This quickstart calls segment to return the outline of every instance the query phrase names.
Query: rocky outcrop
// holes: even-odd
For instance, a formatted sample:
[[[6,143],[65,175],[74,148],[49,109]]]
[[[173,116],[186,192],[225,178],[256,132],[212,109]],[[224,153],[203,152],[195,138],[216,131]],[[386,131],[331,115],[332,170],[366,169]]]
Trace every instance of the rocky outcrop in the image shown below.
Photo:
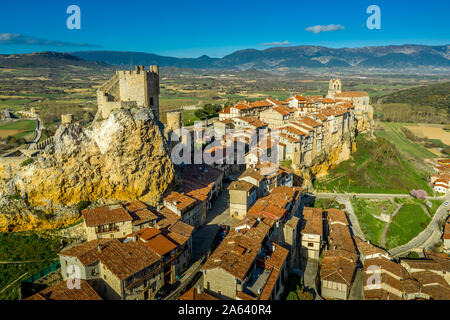
[[[0,207],[3,212],[7,211],[11,197],[19,197],[30,208],[41,210],[63,220],[72,220],[74,213],[64,217],[58,210],[76,206],[82,202],[91,201],[110,202],[137,199],[155,206],[173,179],[174,170],[162,132],[161,124],[155,120],[153,112],[147,108],[115,109],[106,120],[93,123],[91,127],[85,129],[78,123],[60,125],[54,137],[54,143],[46,148],[33,163],[21,168],[17,174],[4,188]],[[0,224],[11,223],[16,217],[6,215],[0,219]],[[25,220],[40,219],[31,211],[26,214]]]
[[[305,188],[311,188],[313,180],[327,175],[329,171],[334,168],[340,163],[349,159],[350,159],[352,153],[356,152],[356,143],[350,138],[346,139],[340,144],[333,146],[330,151],[316,157],[310,166],[306,166],[297,171],[296,173],[302,180],[302,186]]]

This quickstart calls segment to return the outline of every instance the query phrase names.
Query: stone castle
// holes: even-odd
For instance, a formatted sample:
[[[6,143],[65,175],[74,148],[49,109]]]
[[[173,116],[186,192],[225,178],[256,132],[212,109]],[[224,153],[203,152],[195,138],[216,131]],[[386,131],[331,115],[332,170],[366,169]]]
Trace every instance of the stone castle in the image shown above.
[[[145,70],[144,66],[139,65],[134,71],[116,71],[116,74],[97,90],[97,94],[98,110],[95,119],[106,119],[113,110],[128,107],[138,106],[139,107],[147,107],[153,110],[156,119],[159,120],[159,67],[155,65],[151,66],[149,70]]]

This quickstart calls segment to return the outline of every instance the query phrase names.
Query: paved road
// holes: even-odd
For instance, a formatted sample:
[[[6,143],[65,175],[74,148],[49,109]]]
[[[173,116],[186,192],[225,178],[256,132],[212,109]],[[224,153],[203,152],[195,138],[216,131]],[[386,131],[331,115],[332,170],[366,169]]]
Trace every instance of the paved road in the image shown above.
[[[442,231],[439,226],[439,222],[445,220],[449,214],[449,207],[442,204],[437,210],[432,220],[428,226],[421,233],[406,244],[389,250],[390,254],[394,256],[398,256],[413,250],[415,249],[430,248],[440,241],[442,236]],[[450,202],[450,193],[447,194],[443,200]]]
[[[364,272],[363,270],[358,268],[356,271],[355,277],[349,294],[349,300],[364,300],[364,290],[363,292],[364,286]]]
[[[192,239],[192,260],[195,261],[183,274],[179,279],[180,285],[172,292],[167,296],[162,299],[166,300],[172,300],[177,299],[191,282],[199,271],[204,262],[204,259],[211,254],[215,239],[222,224],[234,227],[238,221],[232,218],[229,213],[229,193],[227,189],[229,184],[224,184],[223,189],[218,198],[213,201],[211,209],[208,211],[206,221],[204,225],[194,232]]]
[[[360,227],[359,222],[353,208],[349,198],[347,197],[343,197],[339,196],[335,198],[337,202],[345,205],[345,211],[346,211],[350,221],[350,227],[352,231],[352,233],[365,241],[366,240],[365,236]]]
[[[323,299],[318,293],[316,285],[316,279],[318,275],[318,260],[316,259],[308,259],[306,262],[306,266],[304,261],[302,261],[302,268],[300,269],[301,275],[303,279],[304,290],[312,294],[314,300],[323,300]]]
[[[412,197],[408,194],[388,194],[368,193],[312,193],[314,197],[321,198],[325,198],[344,197],[348,198],[352,197],[359,198],[384,199],[389,198],[408,198]],[[439,196],[437,197],[427,197],[427,199],[432,200],[441,200],[445,199],[446,196]]]

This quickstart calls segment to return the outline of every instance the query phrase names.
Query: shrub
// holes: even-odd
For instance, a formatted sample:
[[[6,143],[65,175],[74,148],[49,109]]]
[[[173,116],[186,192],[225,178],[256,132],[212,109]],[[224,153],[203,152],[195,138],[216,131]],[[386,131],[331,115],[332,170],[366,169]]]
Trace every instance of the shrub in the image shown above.
[[[411,190],[410,195],[415,198],[418,199],[425,199],[427,198],[427,194],[424,190],[420,190],[421,189],[417,190]]]
[[[21,167],[27,166],[28,165],[34,162],[34,159],[32,158],[28,158],[30,159],[27,159],[21,163]]]

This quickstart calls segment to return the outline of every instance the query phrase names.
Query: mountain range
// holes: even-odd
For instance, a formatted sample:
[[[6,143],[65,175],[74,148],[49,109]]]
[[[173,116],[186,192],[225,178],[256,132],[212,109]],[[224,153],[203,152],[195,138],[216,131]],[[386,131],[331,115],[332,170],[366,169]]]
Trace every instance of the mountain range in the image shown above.
[[[158,65],[162,67],[171,67],[201,69],[225,69],[244,70],[251,69],[281,71],[300,69],[318,69],[322,68],[343,69],[387,69],[394,70],[417,69],[450,69],[450,45],[433,46],[421,45],[399,45],[352,48],[329,48],[321,46],[308,46],[275,47],[262,50],[250,49],[240,50],[220,58],[214,58],[204,55],[197,58],[179,58],[139,52],[105,51],[81,51],[64,53],[48,52],[25,54],[0,55],[0,67],[26,67],[71,65],[94,66],[128,67],[134,65]]]
[[[70,54],[88,61],[101,61],[109,64],[123,66],[137,64],[146,65],[157,64],[161,66],[188,68],[233,69],[248,69],[273,70],[282,68],[295,69],[303,68],[307,69],[316,68],[368,68],[397,69],[426,67],[439,68],[450,68],[450,45],[435,46],[417,45],[393,45],[391,46],[380,46],[356,48],[330,48],[319,46],[306,46],[274,47],[263,50],[249,49],[237,51],[222,58],[212,58],[205,55],[197,58],[175,58],[146,53],[109,51],[91,51],[71,52]]]

